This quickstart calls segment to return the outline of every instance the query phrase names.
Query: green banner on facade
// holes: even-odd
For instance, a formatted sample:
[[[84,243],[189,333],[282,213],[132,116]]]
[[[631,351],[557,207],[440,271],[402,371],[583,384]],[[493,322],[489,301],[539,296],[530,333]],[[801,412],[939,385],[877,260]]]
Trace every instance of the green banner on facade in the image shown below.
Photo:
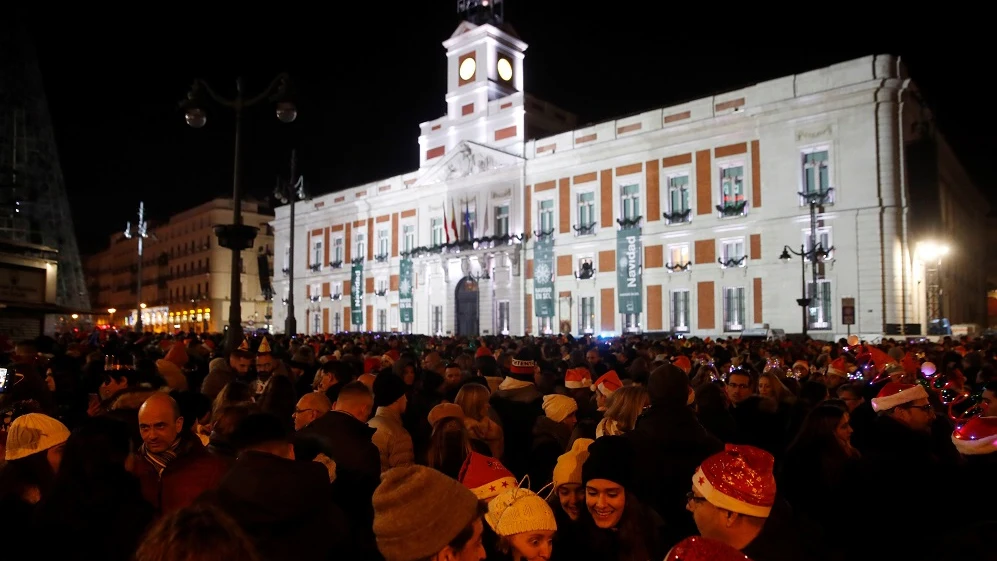
[[[358,326],[363,326],[363,302],[364,288],[363,261],[358,259],[353,261],[351,275],[351,325]]]
[[[413,323],[413,282],[412,261],[408,258],[401,258],[400,263],[399,284],[398,288],[399,292],[399,314],[401,323],[406,324]]]
[[[554,317],[554,279],[555,275],[553,249],[553,236],[545,236],[534,244],[534,254],[533,291],[535,317],[549,318]]]
[[[640,238],[642,230],[638,227],[631,227],[618,230],[617,241],[617,274],[618,284],[617,289],[619,313],[624,314],[636,314],[642,312],[642,295],[641,264],[640,260],[642,248]]]

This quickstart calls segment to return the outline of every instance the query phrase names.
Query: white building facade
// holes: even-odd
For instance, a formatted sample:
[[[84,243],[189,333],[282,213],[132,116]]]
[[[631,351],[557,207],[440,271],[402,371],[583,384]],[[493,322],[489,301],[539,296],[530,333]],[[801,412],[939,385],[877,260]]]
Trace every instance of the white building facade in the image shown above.
[[[476,334],[674,332],[703,336],[737,336],[751,327],[800,332],[805,318],[811,337],[924,333],[923,273],[908,226],[908,199],[903,164],[905,91],[912,86],[894,56],[872,56],[678,105],[578,129],[573,116],[523,93],[522,69],[526,47],[509,29],[463,22],[445,45],[448,61],[448,114],[420,126],[418,171],[296,203],[294,280],[298,329],[306,334],[358,330],[470,335]],[[281,328],[287,308],[278,301],[288,294],[289,206],[276,208],[274,327]],[[779,259],[786,246],[797,252],[811,250],[811,207],[803,193],[821,201],[815,208],[814,233],[827,258],[815,265],[796,257],[788,264]],[[797,302],[805,288],[812,299],[805,312]]]

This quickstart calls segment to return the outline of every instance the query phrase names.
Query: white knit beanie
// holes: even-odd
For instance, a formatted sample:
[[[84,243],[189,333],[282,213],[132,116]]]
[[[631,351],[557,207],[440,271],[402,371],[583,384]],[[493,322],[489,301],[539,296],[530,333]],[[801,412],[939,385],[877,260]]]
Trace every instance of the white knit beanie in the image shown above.
[[[6,445],[5,460],[9,461],[21,459],[65,443],[70,435],[68,428],[58,420],[40,413],[29,413],[16,418],[9,427]]]
[[[544,531],[556,531],[557,527],[554,514],[548,503],[535,493],[527,489],[517,488],[498,495],[490,503],[485,518],[489,525],[498,535],[507,537],[522,533]]]
[[[547,417],[556,422],[560,422],[577,411],[578,407],[577,403],[573,398],[559,394],[550,394],[543,397],[543,409]]]

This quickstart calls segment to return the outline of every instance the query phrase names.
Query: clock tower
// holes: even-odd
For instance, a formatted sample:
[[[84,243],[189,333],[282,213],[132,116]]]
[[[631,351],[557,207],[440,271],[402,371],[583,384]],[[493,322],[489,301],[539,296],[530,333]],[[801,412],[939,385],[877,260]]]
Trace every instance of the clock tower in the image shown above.
[[[462,16],[462,21],[448,40],[442,44],[446,48],[448,85],[446,97],[447,113],[443,118],[421,124],[421,167],[431,166],[463,140],[518,153],[525,138],[525,118],[522,69],[526,45],[502,19],[502,0],[458,0],[458,11]]]

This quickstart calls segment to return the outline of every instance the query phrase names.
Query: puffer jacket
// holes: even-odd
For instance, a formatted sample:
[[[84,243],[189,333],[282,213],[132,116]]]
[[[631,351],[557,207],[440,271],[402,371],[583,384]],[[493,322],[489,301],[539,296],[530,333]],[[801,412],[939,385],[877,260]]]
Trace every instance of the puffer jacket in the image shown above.
[[[403,426],[400,414],[386,407],[378,407],[374,416],[367,424],[376,431],[372,437],[372,441],[379,450],[382,473],[394,467],[406,466],[414,464],[414,449],[412,437]]]

